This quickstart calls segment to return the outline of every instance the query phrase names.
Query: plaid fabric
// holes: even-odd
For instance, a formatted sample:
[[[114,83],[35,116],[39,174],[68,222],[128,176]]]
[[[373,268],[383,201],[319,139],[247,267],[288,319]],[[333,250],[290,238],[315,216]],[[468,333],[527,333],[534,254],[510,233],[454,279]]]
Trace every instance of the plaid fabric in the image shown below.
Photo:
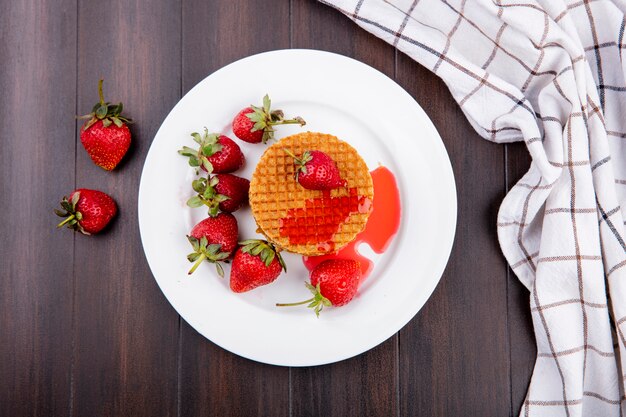
[[[523,284],[528,288],[538,351],[533,375],[520,416],[623,416],[626,315],[626,255],[623,205],[626,199],[626,62],[623,58],[626,0],[395,0],[319,0],[343,12],[362,27],[385,40],[443,78],[475,130],[486,139],[500,143],[524,141],[533,159],[530,169],[504,199],[498,217],[498,236],[504,255]]]

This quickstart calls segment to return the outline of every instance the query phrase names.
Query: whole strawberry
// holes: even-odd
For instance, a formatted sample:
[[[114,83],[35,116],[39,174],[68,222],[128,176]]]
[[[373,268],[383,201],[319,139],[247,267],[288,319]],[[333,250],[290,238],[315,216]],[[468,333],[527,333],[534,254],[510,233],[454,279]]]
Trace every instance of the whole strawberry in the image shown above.
[[[54,210],[57,215],[66,219],[57,225],[60,227],[67,225],[71,229],[79,231],[86,235],[98,233],[106,226],[117,213],[117,206],[114,200],[109,196],[101,191],[86,189],[77,189],[70,194],[69,199],[65,196],[60,204],[63,210]]]
[[[187,201],[187,205],[191,207],[199,207],[205,204],[209,209],[209,216],[215,216],[220,211],[231,213],[237,210],[248,202],[248,193],[250,184],[249,180],[230,174],[219,174],[205,178],[203,177],[192,181],[192,187],[198,194],[192,197]]]
[[[265,241],[252,239],[239,242],[241,246],[237,251],[233,260],[230,278],[230,286],[232,291],[238,293],[246,292],[263,285],[269,284],[275,280],[286,267],[284,261],[273,245]]]
[[[131,142],[131,135],[127,123],[132,123],[131,119],[125,117],[121,115],[123,108],[122,102],[114,105],[104,101],[102,88],[103,80],[99,80],[98,89],[100,101],[94,105],[91,113],[80,117],[80,119],[89,119],[82,127],[80,133],[81,142],[95,164],[109,171],[116,167],[128,150]]]
[[[200,167],[205,171],[211,173],[229,173],[237,170],[244,164],[245,158],[239,146],[231,139],[224,135],[220,135],[216,133],[209,133],[205,127],[203,136],[196,132],[191,134],[194,140],[200,146],[197,150],[184,146],[178,153],[189,158],[189,165],[193,167]]]
[[[203,220],[194,226],[190,233],[188,239],[194,250],[187,257],[189,261],[195,263],[188,273],[191,275],[204,260],[215,264],[217,271],[220,276],[224,275],[223,267],[218,263],[230,257],[237,245],[238,237],[238,227],[236,218],[228,213],[221,213],[214,217],[210,217]]]
[[[278,306],[293,306],[307,304],[309,308],[313,308],[318,317],[324,306],[342,306],[350,302],[356,294],[361,278],[361,271],[359,261],[348,259],[335,259],[324,261],[314,268],[310,275],[311,283],[304,283],[314,296],[309,299],[298,303],[280,304],[275,304]]]
[[[303,127],[306,123],[300,116],[293,119],[284,119],[284,113],[280,110],[271,111],[271,102],[269,96],[265,95],[263,99],[263,107],[257,107],[252,105],[241,110],[235,117],[232,124],[234,134],[240,139],[247,142],[252,143],[266,142],[274,137],[274,126],[284,124],[298,124]]]
[[[324,152],[316,150],[308,151],[303,152],[299,157],[293,154],[290,150],[283,149],[289,156],[293,157],[296,168],[295,173],[295,178],[304,188],[314,190],[327,190],[346,186],[346,181],[341,178],[339,170],[334,160]]]

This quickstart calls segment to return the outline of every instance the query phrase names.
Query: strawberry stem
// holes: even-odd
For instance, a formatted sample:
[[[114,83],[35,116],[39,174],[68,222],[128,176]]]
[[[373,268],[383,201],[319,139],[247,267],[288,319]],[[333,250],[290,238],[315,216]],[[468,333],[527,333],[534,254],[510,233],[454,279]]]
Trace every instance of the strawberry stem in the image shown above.
[[[275,305],[278,307],[283,307],[296,306],[305,304],[313,302],[315,299],[315,297],[313,297],[309,299],[304,301],[293,303],[276,303]]]
[[[268,122],[268,125],[272,126],[286,124],[298,124],[302,126],[306,125],[306,123],[301,117],[297,117],[293,119],[283,119],[276,121],[272,121]]]
[[[192,275],[202,262],[203,261],[207,258],[205,254],[203,253],[202,253],[189,271],[188,274],[188,275]]]
[[[75,214],[72,214],[56,226],[59,228],[63,226],[69,222],[76,218]]]
[[[98,85],[98,90],[100,102],[101,106],[105,104],[103,93],[103,79],[100,79]]]
[[[279,307],[288,306],[295,306],[302,305],[308,303],[308,308],[312,308],[318,318],[324,306],[332,306],[331,301],[324,296],[321,292],[320,284],[319,281],[315,287],[310,282],[305,282],[306,286],[313,295],[313,297],[307,300],[301,302],[293,303],[278,303],[275,305]]]
[[[299,158],[290,151],[290,150],[283,148],[283,151],[289,156],[293,158],[297,161],[299,161]]]
[[[294,159],[294,164],[296,168],[294,175],[296,181],[298,181],[300,173],[307,173],[306,165],[312,158],[309,151],[304,151],[299,158],[290,151],[290,150],[283,148],[286,154]]]

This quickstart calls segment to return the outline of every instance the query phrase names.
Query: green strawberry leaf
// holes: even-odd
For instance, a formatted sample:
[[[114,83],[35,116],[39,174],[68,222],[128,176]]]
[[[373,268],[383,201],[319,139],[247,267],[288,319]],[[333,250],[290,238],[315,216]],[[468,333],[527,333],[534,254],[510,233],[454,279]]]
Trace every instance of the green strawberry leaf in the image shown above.
[[[202,138],[199,133],[195,132],[191,134],[191,135],[196,143],[201,144],[202,142]]]
[[[197,153],[195,150],[186,146],[183,146],[183,148],[179,150],[178,151],[179,154],[185,156],[191,157],[196,155]]]
[[[108,110],[107,106],[105,105],[100,105],[95,112],[95,116],[99,119],[103,119],[106,117]]]
[[[206,189],[206,179],[204,178],[200,178],[192,182],[192,186],[193,190],[199,193],[203,193]]]
[[[207,156],[210,156],[214,154],[215,153],[214,150],[213,145],[208,144],[203,147],[202,148],[202,153]]]
[[[208,173],[212,173],[213,172],[213,168],[212,164],[207,160],[209,159],[203,158],[202,160],[202,164]]]
[[[194,196],[189,199],[188,199],[186,204],[190,207],[195,208],[202,206],[204,203],[201,198],[197,196]]]
[[[57,209],[54,209],[54,212],[57,216],[62,217],[66,217],[70,216],[70,212],[69,214],[66,210],[65,212]]]
[[[72,208],[74,208],[78,202],[80,198],[80,192],[75,192],[72,197],[71,202]]]
[[[266,113],[270,113],[271,101],[268,94],[266,94],[263,98],[263,109]]]
[[[253,127],[250,131],[253,132],[257,131],[262,130],[265,128],[265,124],[262,122],[256,122]]]
[[[201,255],[200,253],[194,252],[187,255],[187,258],[189,262],[195,262]]]
[[[250,252],[250,254],[256,256],[260,254],[263,250],[264,248],[262,244],[257,244]]]
[[[224,272],[223,268],[219,262],[217,262],[215,263],[217,272],[219,276],[223,278],[224,276]]]
[[[200,166],[200,162],[199,161],[195,155],[193,155],[189,157],[189,165],[193,167],[198,167]]]
[[[60,204],[63,209],[69,212],[73,212],[74,210],[74,208],[65,198]]]
[[[187,236],[188,241],[189,241],[192,246],[194,250],[194,251],[198,251],[200,249],[200,245],[198,239],[195,239],[197,238],[191,236]]]
[[[209,212],[208,212],[211,217],[214,217],[218,215],[219,213],[219,207],[216,205],[214,206],[209,207]]]

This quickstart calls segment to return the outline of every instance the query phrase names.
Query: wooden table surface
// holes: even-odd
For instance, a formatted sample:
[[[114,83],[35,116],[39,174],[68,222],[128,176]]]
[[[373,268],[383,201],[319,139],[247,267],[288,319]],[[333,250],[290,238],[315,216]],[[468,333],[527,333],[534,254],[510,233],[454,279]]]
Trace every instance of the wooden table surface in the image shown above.
[[[529,161],[524,145],[494,145],[475,134],[444,85],[436,76],[332,9],[312,0],[240,1],[171,0],[156,1],[1,0],[0,5],[0,136],[0,191],[3,220],[0,224],[0,417],[8,416],[397,416],[510,416],[519,413],[536,356],[527,292],[508,268],[498,246],[495,226],[498,207],[508,189],[527,169]],[[137,224],[137,190],[145,156],[158,127],[178,100],[200,80],[224,65],[251,54],[281,48],[310,48],[332,51],[358,59],[391,76],[419,102],[439,130],[452,162],[458,190],[458,224],[452,256],[441,281],[422,311],[397,334],[369,352],[343,362],[312,368],[285,368],[256,363],[231,354],[202,337],[176,314],[156,285],[143,254]],[[121,166],[109,174],[93,164],[79,142],[75,115],[88,112],[97,97],[97,80],[104,76],[106,97],[124,102],[129,115],[137,121],[132,127],[134,143]],[[98,188],[116,197],[121,214],[105,234],[89,237],[54,228],[58,220],[52,213],[61,197],[77,187]],[[372,105],[386,105],[372,97]]]

